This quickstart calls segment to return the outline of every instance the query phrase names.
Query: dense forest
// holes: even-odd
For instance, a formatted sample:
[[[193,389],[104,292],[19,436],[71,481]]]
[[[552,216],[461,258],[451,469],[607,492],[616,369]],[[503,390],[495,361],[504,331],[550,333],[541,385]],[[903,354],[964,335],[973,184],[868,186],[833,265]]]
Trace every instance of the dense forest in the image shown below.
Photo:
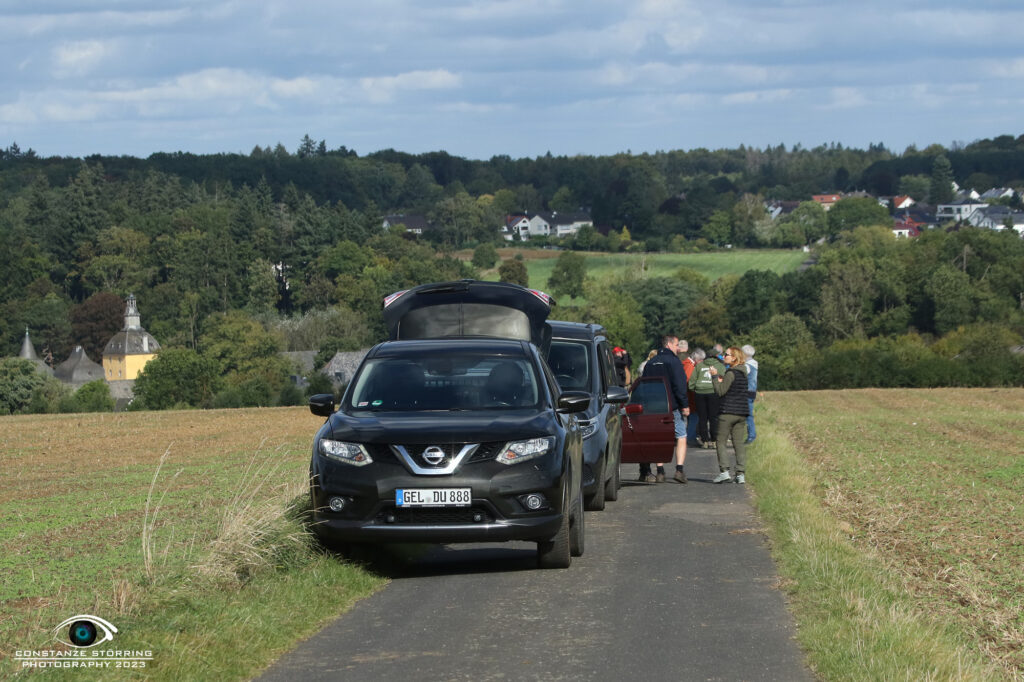
[[[1012,230],[992,231],[947,224],[910,241],[893,238],[889,213],[872,198],[844,198],[826,216],[810,195],[859,190],[878,197],[904,193],[926,202],[948,192],[948,177],[964,187],[1024,186],[1024,137],[1003,136],[949,149],[938,146],[895,153],[878,144],[862,150],[833,145],[821,147],[674,151],[639,155],[466,159],[439,152],[415,155],[386,150],[364,156],[305,137],[293,153],[283,146],[254,148],[249,155],[160,153],[147,157],[42,158],[13,144],[0,155],[0,357],[16,355],[27,327],[35,343],[60,363],[78,343],[98,362],[104,342],[121,326],[125,296],[135,292],[146,328],[169,350],[160,359],[180,375],[195,377],[192,393],[175,394],[148,372],[139,388],[151,406],[257,404],[296,400],[280,350],[355,350],[380,338],[380,301],[387,293],[423,282],[475,276],[496,264],[494,250],[505,215],[516,212],[589,210],[596,227],[553,243],[577,250],[680,251],[740,247],[811,245],[817,265],[782,277],[761,271],[709,283],[688,270],[661,282],[626,273],[618,282],[587,282],[587,306],[560,308],[559,317],[600,320],[641,357],[663,330],[676,329],[698,343],[739,340],[759,344],[766,389],[858,385],[995,385],[1024,383],[1024,363],[1009,349],[1020,345],[1024,323],[1024,243]],[[383,214],[425,214],[437,228],[416,239],[381,227]],[[772,221],[764,210],[765,200],[804,201],[788,216]],[[501,265],[502,278],[517,281],[526,272],[513,261]],[[477,248],[473,263],[452,257],[461,248]],[[553,283],[569,292],[571,277]]]

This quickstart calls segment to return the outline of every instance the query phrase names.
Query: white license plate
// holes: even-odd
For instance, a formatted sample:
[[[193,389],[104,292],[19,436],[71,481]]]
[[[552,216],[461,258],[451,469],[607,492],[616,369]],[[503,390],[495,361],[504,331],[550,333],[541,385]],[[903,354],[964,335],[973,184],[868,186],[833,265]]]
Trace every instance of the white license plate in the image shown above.
[[[463,507],[471,505],[471,488],[452,488],[448,489],[397,489],[395,495],[395,504],[399,507]]]

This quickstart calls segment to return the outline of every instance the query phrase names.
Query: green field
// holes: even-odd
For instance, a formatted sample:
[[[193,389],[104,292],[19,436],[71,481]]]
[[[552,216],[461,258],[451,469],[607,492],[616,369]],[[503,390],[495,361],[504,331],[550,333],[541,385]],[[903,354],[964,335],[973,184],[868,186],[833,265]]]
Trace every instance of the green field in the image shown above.
[[[781,274],[795,270],[811,255],[800,250],[780,250],[776,249],[742,250],[738,249],[703,253],[681,254],[659,253],[625,253],[581,252],[586,258],[587,276],[598,281],[618,276],[636,276],[642,273],[648,277],[670,276],[680,267],[690,268],[705,276],[711,282],[725,275],[732,274],[741,275],[749,270],[769,270]],[[544,289],[560,252],[552,250],[507,248],[498,250],[502,259],[513,257],[517,254],[522,254],[527,266],[530,287]],[[483,279],[497,280],[497,269],[483,273]],[[472,256],[470,251],[458,255],[467,259]]]

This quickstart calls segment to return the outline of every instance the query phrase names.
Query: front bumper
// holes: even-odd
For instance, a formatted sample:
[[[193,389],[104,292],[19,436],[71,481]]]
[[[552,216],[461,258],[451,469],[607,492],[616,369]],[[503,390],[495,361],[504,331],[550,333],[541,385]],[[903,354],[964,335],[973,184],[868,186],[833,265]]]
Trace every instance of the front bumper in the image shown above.
[[[543,541],[552,538],[558,531],[564,510],[569,508],[562,496],[569,486],[564,485],[561,458],[551,454],[541,458],[509,466],[492,461],[469,462],[452,474],[435,476],[414,475],[397,461],[377,460],[364,467],[354,467],[314,454],[311,469],[311,492],[314,532],[323,539],[352,542],[462,542],[522,540]],[[398,507],[395,503],[395,490],[412,488],[471,488],[472,501],[470,507]],[[540,492],[548,502],[546,508],[531,512],[522,504],[521,495]],[[331,511],[328,501],[334,496],[346,498],[345,508],[338,512]]]

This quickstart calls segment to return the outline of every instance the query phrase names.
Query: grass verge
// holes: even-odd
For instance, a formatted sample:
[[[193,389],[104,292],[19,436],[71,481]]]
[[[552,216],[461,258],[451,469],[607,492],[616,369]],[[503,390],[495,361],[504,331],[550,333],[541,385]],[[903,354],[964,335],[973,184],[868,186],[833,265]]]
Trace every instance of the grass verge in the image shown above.
[[[768,527],[774,555],[798,625],[799,638],[815,671],[825,680],[957,680],[1020,679],[1018,627],[999,612],[1014,604],[989,604],[994,610],[979,609],[992,595],[1017,593],[1020,543],[1006,542],[1021,525],[1019,484],[1006,487],[1007,499],[1018,495],[1008,517],[1002,508],[1004,499],[998,485],[982,498],[983,508],[965,511],[989,520],[1000,516],[1000,531],[980,539],[972,528],[971,518],[961,518],[951,488],[977,488],[969,471],[954,483],[947,471],[930,471],[926,463],[942,459],[933,448],[908,433],[925,430],[914,414],[937,420],[932,433],[950,449],[970,450],[978,439],[1016,438],[1018,448],[1005,452],[1002,464],[1019,467],[1020,435],[1013,435],[1015,404],[1024,399],[1024,390],[985,397],[960,390],[943,395],[933,391],[841,392],[769,394],[758,410],[759,436],[748,467],[758,510]],[[1007,566],[985,579],[975,573],[975,581],[954,591],[942,590],[943,577],[972,564],[946,562],[937,549],[943,537],[971,552],[972,538],[979,555],[1009,555]],[[976,423],[975,411],[963,408],[974,399],[989,405],[984,418],[994,421],[984,438],[961,431],[959,442],[947,442],[957,423]],[[891,519],[894,508],[897,516],[918,515],[902,529],[896,521],[886,534],[871,526],[882,518]],[[913,486],[899,480],[903,472],[913,472]],[[969,614],[959,608],[970,601],[975,599]],[[1002,647],[992,646],[993,640],[1005,640]],[[945,413],[935,404],[950,404]],[[993,633],[989,622],[1001,623]]]

